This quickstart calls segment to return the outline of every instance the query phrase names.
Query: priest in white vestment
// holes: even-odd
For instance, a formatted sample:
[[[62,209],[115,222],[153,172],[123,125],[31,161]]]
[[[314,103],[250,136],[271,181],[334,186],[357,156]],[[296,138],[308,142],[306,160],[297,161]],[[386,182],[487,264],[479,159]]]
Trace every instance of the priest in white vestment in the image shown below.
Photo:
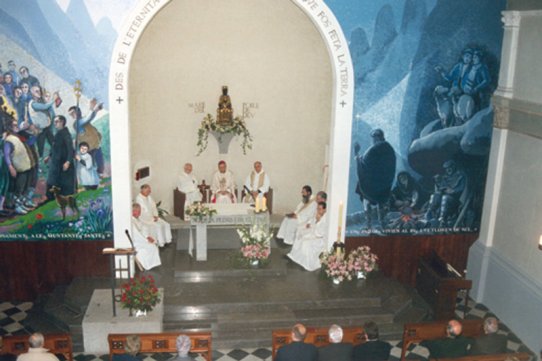
[[[233,173],[227,169],[226,161],[221,160],[218,164],[218,170],[213,176],[211,186],[212,196],[211,203],[236,203],[237,199],[235,195],[235,181]]]
[[[312,188],[306,184],[302,189],[302,201],[297,206],[294,212],[287,214],[286,215],[282,222],[278,232],[276,238],[283,239],[284,243],[287,244],[292,245],[294,241],[298,227],[301,225],[305,225],[311,218],[313,218],[316,212],[316,203],[314,197],[312,197]]]
[[[303,232],[298,232],[298,236],[295,241],[291,251],[287,256],[293,261],[297,263],[307,270],[312,271],[319,269],[321,267],[319,255],[326,250],[327,242],[326,238],[328,226],[326,211],[326,202],[320,202],[317,207],[316,216],[307,223]]]
[[[159,249],[156,241],[153,237],[149,235],[147,226],[139,219],[141,212],[141,206],[137,203],[132,204],[132,238],[133,244],[137,252],[136,257],[138,263],[145,271],[161,265],[161,261],[159,253]]]
[[[167,243],[171,243],[172,240],[171,225],[158,216],[158,211],[155,203],[151,196],[151,187],[147,184],[141,185],[140,192],[136,198],[136,202],[141,206],[141,215],[139,218],[146,226],[150,234],[155,236],[159,246],[162,247]]]
[[[247,177],[244,184],[245,190],[245,195],[243,199],[243,203],[251,203],[256,201],[256,198],[263,198],[264,194],[269,191],[270,184],[269,177],[263,169],[262,164],[259,160],[254,163],[254,169]]]
[[[202,194],[198,186],[198,182],[196,178],[192,173],[193,167],[191,163],[186,163],[184,166],[184,170],[179,177],[177,186],[178,190],[186,194],[186,200],[187,206],[195,202],[201,202],[202,198]]]

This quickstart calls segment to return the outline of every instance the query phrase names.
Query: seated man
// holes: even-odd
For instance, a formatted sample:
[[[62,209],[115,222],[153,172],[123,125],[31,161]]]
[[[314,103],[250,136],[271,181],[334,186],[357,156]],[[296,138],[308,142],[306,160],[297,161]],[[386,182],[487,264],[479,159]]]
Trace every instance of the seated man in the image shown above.
[[[39,333],[33,333],[29,338],[29,348],[27,353],[24,353],[18,356],[17,361],[31,361],[35,360],[46,361],[60,361],[53,353],[49,353],[47,349],[43,348],[44,342],[44,338],[43,334]]]
[[[167,243],[171,243],[172,237],[171,228],[170,224],[158,217],[158,211],[155,203],[151,196],[151,187],[147,184],[143,184],[140,188],[140,192],[136,197],[136,202],[141,206],[141,215],[139,218],[148,228],[149,234],[155,237],[160,247],[162,247]]]
[[[291,343],[283,346],[277,350],[275,361],[314,361],[318,360],[318,349],[312,344],[303,343],[306,335],[306,329],[304,325],[300,324],[297,324],[293,326],[291,335],[292,341]]]
[[[317,207],[317,211],[314,217],[306,226],[307,231],[302,234],[298,232],[301,237],[296,238],[292,249],[287,256],[292,260],[300,265],[309,271],[313,271],[321,267],[319,255],[326,250],[327,244],[326,245],[328,226],[326,211],[326,202],[320,202]]]
[[[177,337],[176,342],[176,346],[178,354],[174,357],[169,359],[168,361],[195,361],[193,360],[195,359],[188,355],[191,348],[191,340],[189,336],[182,334]]]
[[[319,349],[319,354],[318,361],[351,361],[352,357],[353,345],[350,343],[342,343],[343,335],[343,331],[341,327],[334,324],[329,329],[329,338],[330,344]]]
[[[186,194],[186,201],[187,205],[191,204],[195,202],[201,202],[202,198],[202,195],[198,186],[198,182],[196,178],[192,173],[193,167],[191,163],[186,163],[184,166],[184,170],[180,176],[179,175],[177,186],[178,190]]]
[[[497,333],[499,329],[499,323],[496,317],[487,317],[484,321],[484,335],[474,339],[470,352],[471,355],[496,354],[508,352],[507,347],[507,339],[506,335],[500,334]]]
[[[379,340],[379,332],[378,327],[374,321],[370,321],[365,323],[363,327],[366,335],[366,342],[360,344],[354,347],[353,354],[353,361],[387,361],[389,358],[392,346],[387,342]]]
[[[316,209],[316,202],[312,196],[312,190],[310,186],[306,185],[302,188],[301,194],[302,196],[302,201],[297,206],[294,212],[287,214],[286,215],[282,222],[278,232],[276,238],[283,239],[284,243],[287,244],[292,245],[294,241],[298,226],[305,224],[314,216]]]
[[[161,261],[158,246],[156,241],[153,237],[149,235],[148,228],[139,218],[141,214],[141,206],[137,203],[132,203],[132,237],[135,248],[137,252],[136,257],[137,262],[145,271],[161,265]]]
[[[447,337],[443,339],[429,340],[422,341],[420,345],[425,347],[429,350],[430,358],[453,358],[466,356],[470,347],[471,339],[461,336],[462,330],[462,326],[460,322],[456,320],[450,320],[447,325],[446,332]]]
[[[221,160],[218,164],[218,170],[213,176],[211,186],[212,195],[211,200],[212,203],[236,203],[237,201],[235,194],[235,182],[233,174],[231,171],[227,170],[227,166],[225,161]]]
[[[255,201],[257,197],[263,198],[264,194],[269,191],[270,183],[269,178],[265,171],[262,168],[262,164],[259,160],[254,163],[254,169],[247,177],[244,186],[246,194],[243,199],[243,202],[248,203],[256,202]]]

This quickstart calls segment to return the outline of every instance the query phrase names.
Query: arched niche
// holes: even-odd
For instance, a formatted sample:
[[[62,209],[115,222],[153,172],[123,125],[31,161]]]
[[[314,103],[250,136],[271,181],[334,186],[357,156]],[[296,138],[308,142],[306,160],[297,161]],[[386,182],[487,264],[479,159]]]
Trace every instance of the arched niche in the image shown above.
[[[133,64],[136,47],[145,32],[158,31],[149,24],[160,13],[161,21],[177,21],[182,15],[173,12],[168,14],[170,1],[153,1],[143,0],[135,7],[121,31],[113,53],[110,75],[110,119],[112,176],[115,246],[125,246],[127,242],[124,230],[130,228],[131,199],[136,192],[134,178],[134,167],[147,161],[153,167],[158,164],[156,155],[149,154],[149,160],[138,154],[137,159],[131,159],[132,149],[135,149],[132,129],[137,132],[137,137],[143,136],[141,126],[131,122],[134,117],[144,117],[148,125],[170,136],[172,131],[169,120],[162,123],[160,118],[152,108],[146,107],[143,114],[131,114],[138,107],[132,104],[142,102],[131,79],[141,82],[141,78],[133,78],[132,67],[137,67],[138,73],[145,70]],[[322,1],[283,0],[279,6],[295,6],[309,19],[326,47],[332,76],[329,92],[325,93],[329,100],[328,128],[328,188],[329,192],[328,209],[330,216],[329,240],[330,244],[336,239],[339,220],[339,204],[343,203],[343,213],[346,208],[353,94],[353,70],[346,40],[335,17]],[[210,85],[203,84],[201,93],[194,91],[194,102],[206,101],[205,112],[214,113],[221,85],[235,85],[240,92],[232,95],[235,107],[236,96],[239,103],[253,101],[259,104],[259,108],[269,106],[275,99],[251,99],[250,88],[243,89],[242,82],[236,83],[237,79],[225,77]],[[184,104],[175,100],[175,89],[183,84],[172,84],[170,93],[164,91],[163,102],[168,103],[167,108],[175,110],[175,106],[187,108],[186,97],[189,90],[183,90]],[[170,37],[197,36],[203,31],[207,31],[204,16],[200,15],[201,23],[199,28],[186,29],[182,32],[158,34],[168,41]],[[150,148],[149,152],[157,152],[162,161],[169,165],[173,173],[177,174],[181,163],[188,159],[167,154]],[[173,69],[156,68],[150,63],[146,73],[149,82],[158,77],[169,78]],[[209,61],[214,61],[226,48],[221,49],[218,42],[209,48]],[[232,149],[231,159],[237,159],[249,165],[255,160],[253,155],[242,156]],[[228,20],[241,21],[252,14],[248,11],[229,14]],[[226,32],[217,32],[216,37],[227,43],[240,38]],[[175,1],[171,5],[184,2],[184,11],[189,12],[189,6],[193,0]],[[251,6],[269,6],[269,2],[251,0]],[[295,26],[283,34],[282,41],[296,32]],[[261,150],[259,158],[266,162],[264,155],[270,151]],[[213,98],[197,99],[213,91]],[[299,94],[309,91],[299,84]],[[171,58],[161,64],[172,66]],[[322,159],[326,142],[320,146]],[[217,145],[210,139],[209,150]],[[215,8],[209,5],[210,19]],[[190,121],[194,124],[199,119],[195,115]],[[238,177],[244,176],[246,169],[242,169]],[[299,71],[303,71],[303,64],[297,64]],[[181,123],[179,128],[187,127],[189,123]],[[341,216],[341,228],[346,220]],[[294,121],[296,114],[288,114]],[[265,53],[260,60],[265,63]],[[259,109],[254,112],[257,119]],[[320,74],[312,74],[316,79]],[[297,200],[299,189],[295,191]],[[197,141],[194,132],[193,142]],[[137,84],[140,88],[146,84]],[[204,174],[212,170],[205,169]],[[319,189],[320,183],[314,188]],[[165,54],[155,54],[159,57]],[[221,74],[215,74],[216,79]]]

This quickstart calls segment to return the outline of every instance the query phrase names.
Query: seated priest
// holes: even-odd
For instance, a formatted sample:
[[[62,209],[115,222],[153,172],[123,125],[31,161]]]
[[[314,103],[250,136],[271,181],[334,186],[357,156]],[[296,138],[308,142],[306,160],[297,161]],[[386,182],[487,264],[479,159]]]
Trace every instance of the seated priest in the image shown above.
[[[151,196],[151,187],[147,184],[143,184],[140,188],[140,192],[136,197],[136,202],[141,206],[141,215],[139,218],[147,227],[150,233],[155,236],[159,246],[162,247],[167,243],[171,243],[172,239],[171,227],[169,223],[158,217],[158,211],[155,203]]]
[[[298,233],[291,251],[287,256],[293,261],[297,263],[307,270],[312,271],[319,269],[321,265],[320,264],[319,255],[327,249],[327,237],[328,225],[326,213],[327,206],[325,202],[318,203],[316,214],[306,226],[305,231]]]
[[[294,212],[286,214],[277,233],[276,238],[283,239],[284,243],[291,245],[293,244],[297,230],[299,226],[307,223],[315,214],[317,205],[314,198],[312,196],[312,188],[308,185],[304,185],[301,192],[302,198],[301,202],[297,206]]]
[[[185,163],[183,171],[179,177],[177,186],[178,190],[186,194],[186,202],[188,205],[197,202],[201,202],[202,198],[202,194],[198,187],[198,183],[197,179],[192,172],[193,168],[192,163]]]
[[[247,177],[244,185],[245,191],[245,195],[243,199],[243,203],[251,203],[256,201],[256,198],[263,198],[264,194],[269,191],[270,184],[269,177],[263,169],[262,164],[259,160],[254,163],[254,169]]]
[[[225,161],[221,160],[218,164],[218,170],[213,176],[211,186],[212,195],[211,202],[214,203],[236,203],[237,199],[235,193],[235,182],[233,173],[227,169],[227,165]]]
[[[141,206],[137,203],[132,203],[132,238],[134,246],[137,252],[136,257],[137,262],[145,271],[161,265],[161,261],[157,241],[149,234],[148,227],[140,220],[141,210]]]

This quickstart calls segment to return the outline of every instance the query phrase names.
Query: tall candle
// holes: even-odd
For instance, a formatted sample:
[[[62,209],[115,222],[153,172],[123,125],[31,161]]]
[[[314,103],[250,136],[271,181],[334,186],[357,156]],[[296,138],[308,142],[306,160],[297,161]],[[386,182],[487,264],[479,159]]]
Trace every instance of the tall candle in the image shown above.
[[[539,239],[539,244],[538,242],[539,249],[541,249],[542,251],[542,234]]]
[[[263,211],[266,211],[267,210],[266,203],[266,197],[262,197],[262,205],[261,207]]]
[[[256,197],[255,202],[255,211],[258,212],[260,211],[260,197]]]
[[[339,204],[339,212],[338,229],[338,237],[337,241],[340,242],[342,242],[341,234],[342,222],[343,204],[342,200]]]

